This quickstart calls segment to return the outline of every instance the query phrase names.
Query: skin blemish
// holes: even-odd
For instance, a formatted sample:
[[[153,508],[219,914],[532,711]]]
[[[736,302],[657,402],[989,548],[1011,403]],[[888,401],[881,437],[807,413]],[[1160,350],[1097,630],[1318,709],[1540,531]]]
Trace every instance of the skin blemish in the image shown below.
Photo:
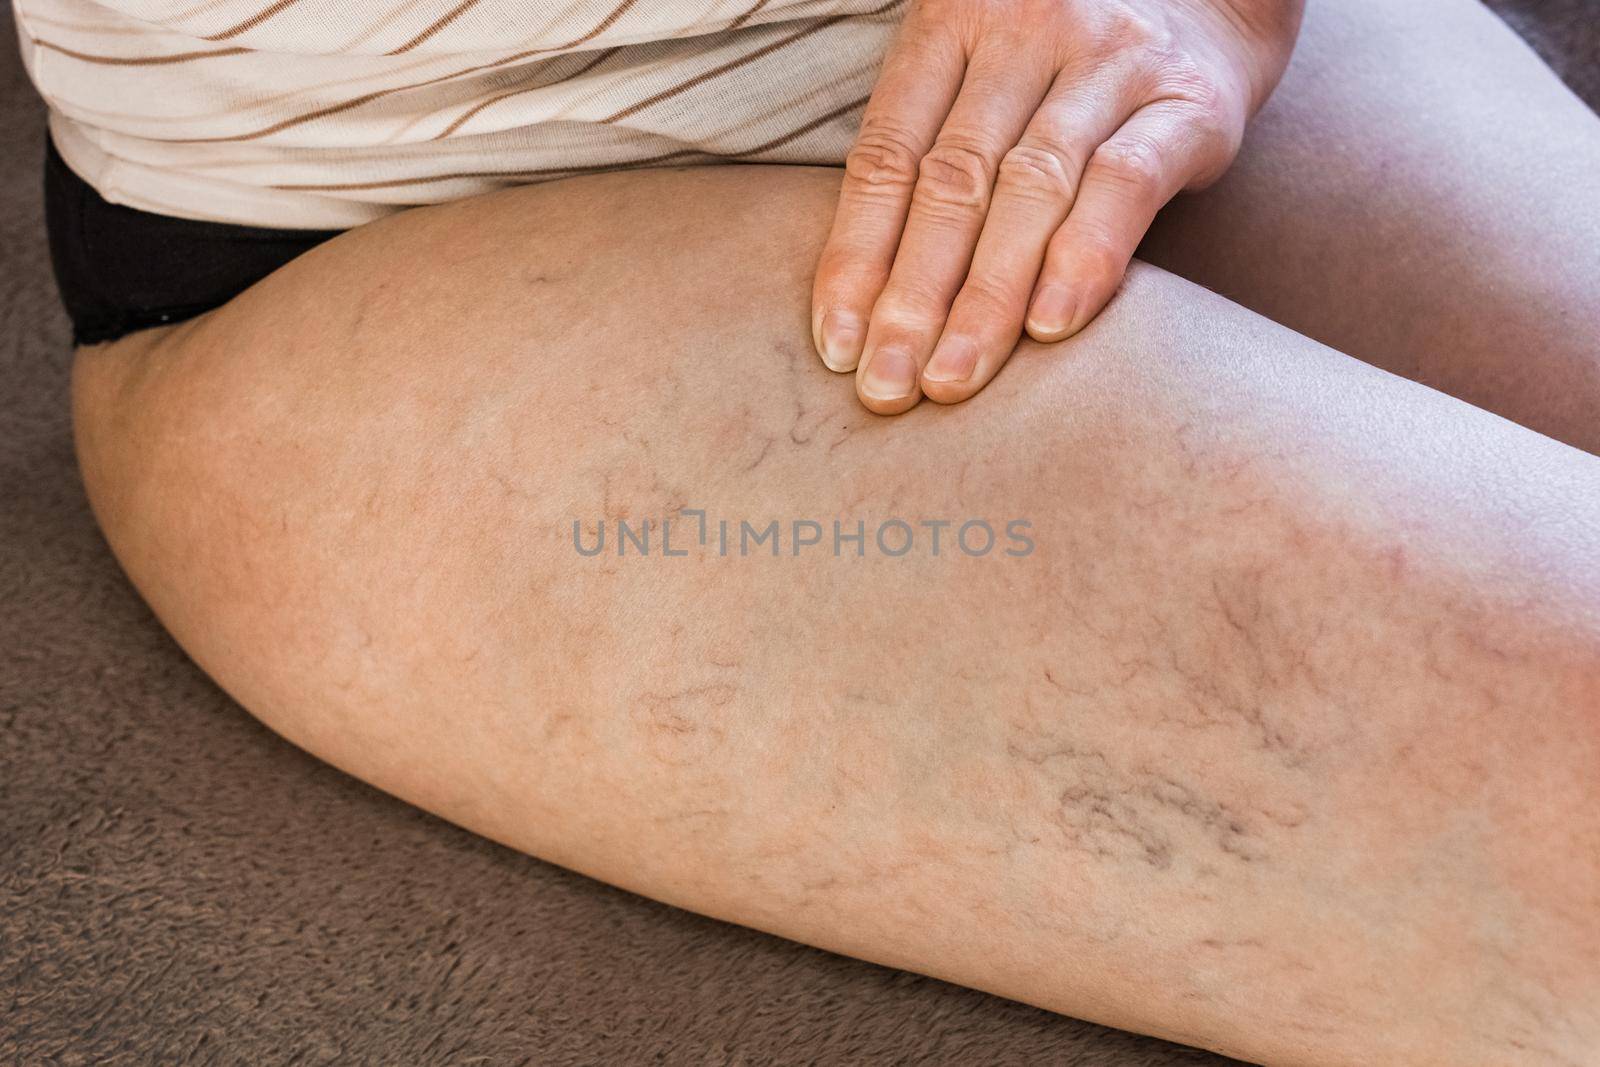
[[[1054,747],[1014,745],[1009,745],[1009,755],[1052,790],[1055,806],[1045,814],[1068,848],[1103,860],[1138,861],[1158,870],[1168,870],[1184,859],[1197,871],[1220,862],[1255,863],[1268,857],[1269,851],[1253,813],[1238,810],[1177,779],[1137,767],[1125,767],[1098,750],[1065,745]]]
[[[631,720],[638,728],[647,751],[658,761],[674,765],[685,765],[707,760],[721,744],[725,735],[724,722],[726,711],[735,700],[739,691],[732,685],[721,682],[664,693],[647,691],[635,701],[631,709]]]

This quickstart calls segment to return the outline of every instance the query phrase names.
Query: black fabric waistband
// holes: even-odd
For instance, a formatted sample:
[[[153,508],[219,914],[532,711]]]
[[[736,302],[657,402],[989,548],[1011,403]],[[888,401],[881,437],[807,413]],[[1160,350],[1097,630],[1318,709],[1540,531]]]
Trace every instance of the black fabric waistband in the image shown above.
[[[115,339],[140,329],[189,319],[221,305],[299,255],[342,231],[271,229],[174,218],[107,202],[97,191],[69,168],[47,138],[44,182],[47,231],[52,264],[62,301],[72,322],[75,344],[91,344]]]

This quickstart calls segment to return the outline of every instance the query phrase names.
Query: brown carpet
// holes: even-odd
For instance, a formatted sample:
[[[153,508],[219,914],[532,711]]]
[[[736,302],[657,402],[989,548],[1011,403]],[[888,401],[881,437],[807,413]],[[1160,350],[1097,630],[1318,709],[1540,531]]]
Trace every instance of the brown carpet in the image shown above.
[[[49,277],[39,218],[40,111],[9,44],[0,43],[0,430],[0,1062],[23,1064],[518,1064],[995,1063],[1162,1067],[1231,1063],[1215,1056],[1058,1017],[950,985],[841,958],[654,904],[485,842],[349,779],[278,740],[219,692],[166,637],[126,583],[93,526],[74,470],[67,413],[68,332]],[[1600,0],[1502,0],[1496,5],[1593,104],[1600,104]],[[0,18],[0,38],[15,39],[9,13]]]

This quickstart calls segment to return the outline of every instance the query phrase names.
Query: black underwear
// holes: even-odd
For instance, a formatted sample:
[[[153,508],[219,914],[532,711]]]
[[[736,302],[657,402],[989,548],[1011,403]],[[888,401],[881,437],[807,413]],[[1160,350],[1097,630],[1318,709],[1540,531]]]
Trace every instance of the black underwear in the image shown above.
[[[303,252],[337,235],[341,231],[273,229],[180,219],[109,203],[64,163],[52,143],[47,143],[45,166],[45,210],[52,265],[77,345],[110,341],[143,328],[182,321],[218,307]]]

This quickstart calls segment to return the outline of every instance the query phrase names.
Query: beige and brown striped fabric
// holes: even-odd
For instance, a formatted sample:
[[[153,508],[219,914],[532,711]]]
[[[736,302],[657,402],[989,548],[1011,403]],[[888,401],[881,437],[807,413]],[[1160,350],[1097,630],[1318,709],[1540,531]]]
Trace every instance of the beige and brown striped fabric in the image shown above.
[[[50,106],[52,136],[67,163],[111,201],[169,215],[273,227],[336,228],[358,224],[406,206],[450,200],[508,185],[603,169],[734,160],[838,164],[851,139],[906,0],[224,0],[13,0],[27,70]]]

